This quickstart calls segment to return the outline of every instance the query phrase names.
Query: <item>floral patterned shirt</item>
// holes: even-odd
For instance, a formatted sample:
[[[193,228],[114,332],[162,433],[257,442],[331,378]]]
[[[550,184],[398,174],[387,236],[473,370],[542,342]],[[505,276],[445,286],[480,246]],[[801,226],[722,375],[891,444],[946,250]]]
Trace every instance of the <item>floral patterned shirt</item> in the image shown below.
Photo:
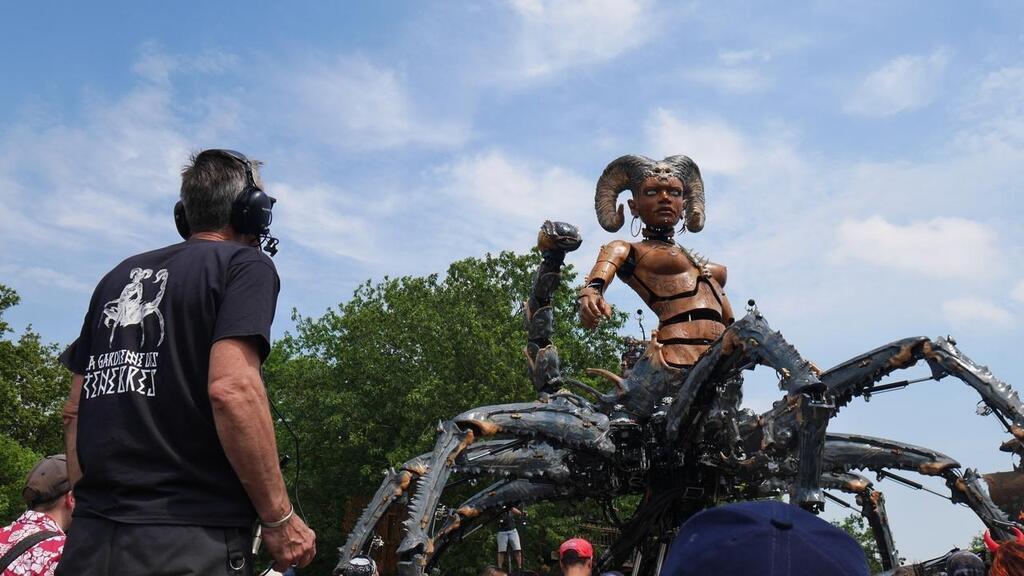
[[[51,517],[43,513],[27,510],[12,524],[0,529],[0,555],[4,554],[13,546],[27,536],[44,530],[56,532],[60,535],[38,543],[12,562],[0,576],[53,576],[57,565],[62,555],[66,538],[65,533]]]

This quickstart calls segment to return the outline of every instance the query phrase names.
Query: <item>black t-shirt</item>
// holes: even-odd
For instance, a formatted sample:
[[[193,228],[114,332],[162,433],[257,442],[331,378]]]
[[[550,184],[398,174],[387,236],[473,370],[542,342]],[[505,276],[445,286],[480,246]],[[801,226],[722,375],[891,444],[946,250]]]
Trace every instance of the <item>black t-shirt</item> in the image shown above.
[[[156,523],[213,526],[246,526],[255,519],[255,512],[218,439],[207,389],[211,344],[223,338],[251,338],[257,345],[262,361],[269,353],[271,327],[280,281],[272,261],[257,248],[229,241],[191,240],[128,258],[104,277],[95,290],[79,337],[61,358],[73,373],[84,375],[77,427],[77,454],[84,477],[76,484],[76,515],[96,516],[129,523]]]
[[[511,507],[501,513],[498,519],[497,527],[498,531],[509,531],[517,529],[517,519]]]

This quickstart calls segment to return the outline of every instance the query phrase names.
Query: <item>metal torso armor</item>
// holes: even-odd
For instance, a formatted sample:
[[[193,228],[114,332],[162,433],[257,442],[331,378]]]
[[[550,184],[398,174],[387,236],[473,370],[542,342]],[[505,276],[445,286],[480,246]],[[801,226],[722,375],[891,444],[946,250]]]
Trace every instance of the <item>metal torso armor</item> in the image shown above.
[[[732,310],[723,289],[726,278],[725,266],[704,262],[695,258],[679,245],[659,240],[646,240],[634,243],[615,241],[603,247],[588,281],[603,280],[602,292],[615,274],[636,292],[660,319],[656,338],[663,346],[662,351],[666,362],[675,366],[690,366],[725,329],[734,319]]]

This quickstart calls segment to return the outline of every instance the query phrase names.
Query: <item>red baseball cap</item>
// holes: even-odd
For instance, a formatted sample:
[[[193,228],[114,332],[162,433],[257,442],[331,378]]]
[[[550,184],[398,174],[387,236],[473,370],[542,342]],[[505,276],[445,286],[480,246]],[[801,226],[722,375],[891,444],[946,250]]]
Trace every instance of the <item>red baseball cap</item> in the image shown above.
[[[559,549],[559,553],[560,559],[565,559],[568,552],[573,552],[576,557],[581,558],[593,558],[593,547],[587,540],[580,538],[572,538],[562,543]]]

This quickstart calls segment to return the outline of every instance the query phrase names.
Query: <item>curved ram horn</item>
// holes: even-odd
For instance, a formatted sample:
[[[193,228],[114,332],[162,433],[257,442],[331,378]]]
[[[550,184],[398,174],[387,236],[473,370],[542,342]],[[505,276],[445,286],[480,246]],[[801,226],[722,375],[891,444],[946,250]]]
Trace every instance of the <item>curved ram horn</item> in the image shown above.
[[[654,163],[651,159],[636,155],[625,155],[611,162],[605,169],[596,186],[595,199],[595,208],[599,222],[604,229],[610,232],[617,232],[624,225],[624,206],[620,204],[616,209],[617,196],[623,191],[635,185],[642,179],[644,171],[649,169]]]

